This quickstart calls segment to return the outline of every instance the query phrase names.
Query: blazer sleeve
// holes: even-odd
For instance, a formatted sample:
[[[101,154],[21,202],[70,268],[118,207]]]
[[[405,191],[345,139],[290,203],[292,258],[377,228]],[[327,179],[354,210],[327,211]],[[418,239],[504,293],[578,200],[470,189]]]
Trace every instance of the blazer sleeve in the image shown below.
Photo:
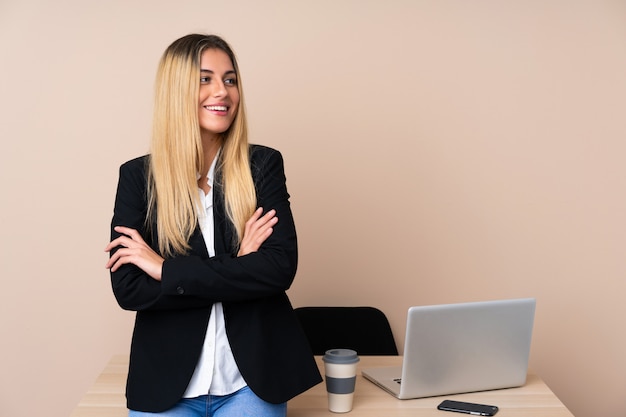
[[[204,258],[200,256],[179,256],[165,261],[163,265],[162,278],[162,291],[164,295],[182,298],[199,298],[215,301],[241,301],[269,296],[284,292],[290,287],[295,276],[297,265],[297,238],[287,190],[282,156],[278,151],[264,147],[257,146],[252,148],[251,157],[251,166],[256,188],[258,205],[266,211],[276,209],[278,220],[270,237],[263,243],[258,251],[238,258],[235,253],[223,253],[210,258]]]
[[[110,273],[113,292],[118,303],[123,309],[137,311],[145,310],[182,309],[198,308],[210,306],[212,304],[204,299],[195,299],[191,297],[184,299],[163,294],[161,283],[155,280],[134,264],[124,264],[116,271]],[[125,226],[137,230],[148,244],[158,253],[156,239],[152,239],[154,234],[148,230],[146,225],[147,205],[147,195],[146,191],[147,177],[146,173],[148,157],[144,156],[127,162],[120,167],[118,183],[113,216],[111,223],[111,241],[121,235],[112,228],[116,226]]]

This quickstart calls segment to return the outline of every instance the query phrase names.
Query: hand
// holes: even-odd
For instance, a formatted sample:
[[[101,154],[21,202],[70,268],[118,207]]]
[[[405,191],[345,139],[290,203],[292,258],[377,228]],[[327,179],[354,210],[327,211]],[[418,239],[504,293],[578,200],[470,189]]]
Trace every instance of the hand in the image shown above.
[[[257,251],[261,245],[273,232],[273,227],[278,221],[275,210],[271,210],[261,217],[263,210],[260,206],[254,213],[250,219],[245,224],[244,234],[237,257],[242,256]]]
[[[105,249],[105,252],[110,252],[115,248],[120,247],[110,258],[106,264],[106,268],[114,272],[120,267],[125,264],[131,263],[140,268],[155,280],[160,281],[164,259],[149,246],[135,229],[121,226],[117,226],[113,229],[122,235],[109,243]]]

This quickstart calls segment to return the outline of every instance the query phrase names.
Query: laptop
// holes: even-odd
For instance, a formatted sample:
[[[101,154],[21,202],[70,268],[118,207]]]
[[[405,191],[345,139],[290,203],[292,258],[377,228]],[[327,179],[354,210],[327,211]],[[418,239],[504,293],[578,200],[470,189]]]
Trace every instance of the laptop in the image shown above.
[[[532,298],[411,307],[408,311],[403,363],[401,367],[364,369],[361,373],[364,377],[400,399],[409,399],[497,389],[523,386],[526,381],[536,300]]]

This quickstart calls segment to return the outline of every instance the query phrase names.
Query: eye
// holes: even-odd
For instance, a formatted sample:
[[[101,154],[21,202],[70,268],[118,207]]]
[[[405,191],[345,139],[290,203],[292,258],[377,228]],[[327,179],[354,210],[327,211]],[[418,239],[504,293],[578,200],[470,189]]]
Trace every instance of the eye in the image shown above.
[[[201,76],[203,77],[200,77],[200,83],[202,84],[206,84],[210,82],[210,77],[205,76]]]
[[[237,80],[234,78],[229,78],[223,81],[227,85],[232,86],[236,86],[237,84]]]

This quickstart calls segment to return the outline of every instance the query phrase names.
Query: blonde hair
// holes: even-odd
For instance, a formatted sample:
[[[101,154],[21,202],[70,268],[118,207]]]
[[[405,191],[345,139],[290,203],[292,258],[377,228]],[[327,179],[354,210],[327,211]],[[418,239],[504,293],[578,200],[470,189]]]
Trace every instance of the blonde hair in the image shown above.
[[[197,179],[197,173],[203,172],[203,151],[198,118],[198,105],[201,55],[208,48],[223,50],[230,58],[237,76],[240,100],[236,116],[230,128],[222,134],[222,149],[216,169],[221,173],[226,213],[235,230],[234,244],[237,248],[243,237],[244,225],[256,208],[256,193],[251,173],[245,108],[240,74],[233,51],[223,39],[214,35],[191,34],[176,40],[165,50],[158,67],[155,89],[155,99],[151,155],[149,161],[148,194],[148,223],[156,226],[159,250],[165,258],[187,253],[190,248],[189,240],[197,226],[199,201]]]

